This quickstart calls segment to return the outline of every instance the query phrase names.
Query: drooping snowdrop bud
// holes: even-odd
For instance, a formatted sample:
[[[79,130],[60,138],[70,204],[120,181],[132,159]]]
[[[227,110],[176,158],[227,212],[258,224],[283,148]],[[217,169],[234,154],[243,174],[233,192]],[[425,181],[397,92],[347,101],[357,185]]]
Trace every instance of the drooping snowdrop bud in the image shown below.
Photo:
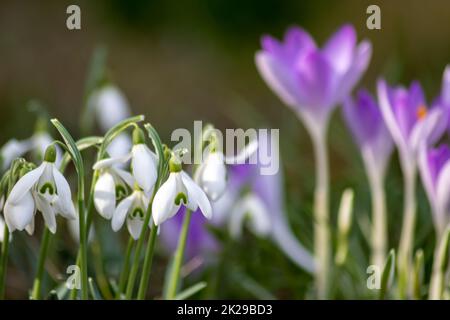
[[[56,155],[56,151],[53,145],[47,147],[43,163],[37,168],[29,172],[19,179],[11,191],[6,202],[4,211],[6,223],[11,232],[15,230],[23,230],[32,223],[36,210],[39,210],[43,216],[47,226],[52,233],[56,233],[56,215],[59,214],[68,219],[75,219],[75,209],[72,202],[71,195],[71,191],[68,182],[58,170],[55,165]]]
[[[129,153],[129,151],[132,147],[132,141],[130,136],[126,133],[121,133],[113,140],[111,142],[108,146],[107,150],[108,154],[113,158],[116,158],[121,157]]]
[[[145,144],[145,139],[143,131],[139,128],[136,127],[133,132],[133,146],[131,152],[131,163],[133,175],[137,182],[139,186],[143,189],[146,194],[150,194],[154,186],[157,179],[157,169],[158,161],[156,156]]]
[[[3,219],[0,215],[0,243],[3,242],[4,236],[4,234],[5,224]]]
[[[133,176],[128,172],[118,167],[117,164],[120,159],[115,159],[109,158],[97,162],[93,167],[94,170],[100,170],[100,174],[94,188],[94,206],[99,214],[106,219],[111,219],[116,208],[116,202],[121,200],[128,195],[129,191],[133,187],[135,182]]]
[[[105,132],[119,122],[130,116],[130,110],[128,102],[122,92],[114,85],[107,85],[92,94],[88,103],[94,108],[101,129]]]
[[[209,219],[212,217],[212,210],[211,205],[205,193],[182,169],[181,162],[179,158],[173,155],[169,163],[170,174],[166,182],[160,187],[155,195],[152,205],[152,214],[155,225],[159,225],[176,214],[182,204],[193,212],[199,208],[203,215]]]
[[[259,236],[267,236],[271,230],[271,220],[267,208],[262,200],[254,194],[248,194],[237,203],[230,216],[229,226],[229,230],[232,237],[237,238],[241,237],[243,223],[246,218],[248,219],[249,227],[253,233]]]
[[[224,161],[224,156],[221,152],[217,151],[213,151],[207,155],[205,160],[199,167],[196,174],[196,181],[201,187],[212,201],[216,201],[224,192],[227,184],[226,177],[226,167]]]
[[[133,239],[137,240],[140,235],[144,221],[146,211],[149,204],[149,197],[147,197],[143,191],[137,188],[131,195],[121,201],[117,207],[112,218],[112,229],[116,232],[121,228],[126,220],[128,230]]]

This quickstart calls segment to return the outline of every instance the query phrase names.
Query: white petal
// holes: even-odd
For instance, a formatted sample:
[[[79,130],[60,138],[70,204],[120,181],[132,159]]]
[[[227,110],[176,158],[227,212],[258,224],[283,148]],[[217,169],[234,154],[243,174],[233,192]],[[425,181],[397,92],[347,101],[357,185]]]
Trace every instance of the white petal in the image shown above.
[[[111,219],[114,213],[116,202],[116,194],[114,178],[108,171],[102,173],[96,183],[94,190],[94,204],[96,209],[98,213],[106,219]]]
[[[35,219],[33,216],[31,223],[27,225],[25,229],[29,235],[33,235],[35,228]]]
[[[226,177],[226,165],[225,167],[223,156],[222,156],[216,152],[209,155],[205,162],[205,165],[200,169],[202,170],[198,179],[199,184],[206,193],[211,199],[213,201],[217,200],[224,192],[227,184]]]
[[[144,191],[144,192],[149,193],[154,186],[157,178],[157,162],[156,157],[145,144],[139,144],[133,146],[132,151],[132,167],[133,175],[136,180],[138,184]]]
[[[143,220],[138,218],[130,219],[132,218],[127,218],[127,228],[130,234],[134,240],[135,240],[139,239],[142,229],[143,224]]]
[[[4,237],[4,233],[5,223],[2,217],[0,215],[0,243],[3,242]]]
[[[131,157],[131,153],[129,153],[125,155],[117,158],[109,158],[103,159],[95,163],[93,167],[94,170],[98,170],[108,168],[113,166],[114,165],[126,163],[130,158]]]
[[[111,168],[112,171],[123,180],[126,184],[132,188],[134,187],[135,180],[133,176],[128,172],[119,168]]]
[[[37,209],[42,213],[44,220],[49,230],[54,234],[56,231],[57,226],[56,223],[55,211],[53,207],[43,196],[38,193],[36,193],[34,199],[35,197],[36,205]]]
[[[113,158],[118,158],[128,154],[132,147],[132,141],[129,135],[125,133],[121,133],[111,141],[112,142],[108,145],[107,150],[108,154]]]
[[[75,219],[76,217],[75,208],[72,199],[70,187],[67,181],[62,174],[61,174],[54,164],[53,167],[53,175],[57,191],[58,198],[57,205],[59,213],[64,217],[68,219]]]
[[[253,233],[259,236],[266,236],[271,230],[271,225],[270,216],[268,212],[266,207],[260,198],[253,195],[249,195],[240,200],[231,214],[229,227],[230,229],[230,234],[235,238],[240,237],[242,230],[242,226],[244,222],[245,216],[249,217],[249,226]]]
[[[122,200],[117,207],[112,218],[112,227],[113,231],[117,232],[123,225],[135,198],[137,194],[133,193],[130,196]]]
[[[5,219],[9,229],[11,232],[15,230],[23,230],[27,225],[31,223],[35,212],[35,203],[31,192],[26,192],[21,198],[20,202],[12,203],[7,199],[4,210]]]
[[[8,200],[11,204],[16,204],[21,201],[22,197],[26,195],[37,181],[38,181],[44,170],[46,166],[46,164],[44,161],[40,166],[24,175],[22,178],[20,178],[13,188],[9,195]]]
[[[437,180],[436,191],[436,208],[435,219],[436,229],[438,230],[438,234],[442,234],[445,229],[450,221],[450,161],[447,161],[443,168],[442,168]]]
[[[129,117],[130,113],[129,107],[126,98],[120,90],[116,86],[108,85],[93,93],[88,102],[96,111],[96,115],[100,126],[103,131],[106,131],[114,125],[128,117]]]
[[[170,174],[167,180],[158,190],[155,195],[152,205],[152,216],[156,225],[159,225],[172,216],[176,213],[179,207],[175,203],[174,201],[178,193],[177,180],[177,173],[170,173]]]
[[[183,183],[187,191],[188,201],[187,207],[192,210],[196,210],[197,205],[203,214],[207,219],[211,219],[212,215],[212,208],[210,202],[202,189],[182,170],[181,175]]]

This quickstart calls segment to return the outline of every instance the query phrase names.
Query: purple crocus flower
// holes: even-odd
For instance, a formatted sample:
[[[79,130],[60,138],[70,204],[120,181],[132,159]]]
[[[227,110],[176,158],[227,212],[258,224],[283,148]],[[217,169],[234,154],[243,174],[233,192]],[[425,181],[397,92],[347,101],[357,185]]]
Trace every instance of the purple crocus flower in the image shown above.
[[[328,40],[322,49],[317,47],[316,43],[306,31],[298,27],[292,27],[286,32],[283,43],[270,36],[263,36],[261,43],[263,49],[256,54],[256,64],[262,76],[271,89],[279,96],[282,101],[296,112],[305,123],[307,127],[314,127],[314,130],[324,130],[332,110],[338,104],[347,96],[358,81],[367,67],[371,56],[371,46],[369,42],[364,41],[357,45],[356,33],[352,25],[344,25]]]
[[[450,220],[450,149],[447,145],[443,145],[437,148],[422,148],[419,157],[419,165],[422,181],[432,209],[434,222],[437,234],[439,240]]]
[[[207,229],[208,221],[198,209],[197,211],[192,213],[186,245],[186,249],[185,254],[188,259],[190,259],[200,255],[204,256],[219,249],[218,243],[213,236]],[[160,226],[160,233],[163,244],[168,251],[173,252],[176,250],[178,243],[178,235],[180,234],[186,209],[183,205],[173,218],[168,220]]]
[[[445,108],[440,105],[434,105],[428,110],[423,90],[420,83],[416,81],[411,84],[409,88],[399,87],[389,87],[383,79],[378,82],[378,97],[381,109],[385,122],[400,153],[401,161],[403,162],[404,170],[412,170],[414,171],[418,148],[424,137],[427,137],[427,143],[431,144],[439,139],[442,135],[447,125],[447,117]]]
[[[360,148],[364,164],[367,174],[371,191],[372,211],[372,230],[371,234],[372,256],[372,263],[379,266],[383,266],[387,250],[387,230],[386,203],[384,185],[384,181],[387,164],[393,150],[393,142],[389,132],[386,127],[380,110],[376,102],[370,94],[365,90],[360,90],[357,94],[356,99],[347,98],[344,104],[343,112],[347,124]]]
[[[368,174],[375,179],[379,177],[383,179],[388,161],[393,151],[393,142],[389,132],[386,127],[379,107],[374,99],[367,90],[361,90],[357,93],[355,101],[350,97],[345,101],[343,110],[345,119],[347,124],[350,129],[355,140],[360,147],[365,166]]]

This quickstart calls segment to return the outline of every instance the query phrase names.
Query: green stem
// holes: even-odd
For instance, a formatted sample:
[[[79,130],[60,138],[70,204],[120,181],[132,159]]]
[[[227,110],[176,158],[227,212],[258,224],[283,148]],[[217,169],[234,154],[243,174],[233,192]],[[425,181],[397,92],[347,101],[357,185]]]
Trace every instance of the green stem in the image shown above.
[[[6,224],[5,223],[4,232],[4,233],[2,245],[2,252],[0,264],[0,299],[4,299],[5,295],[5,291],[6,273],[8,257],[9,245],[9,241],[10,235],[9,230]]]
[[[318,299],[327,299],[329,288],[330,269],[331,251],[330,246],[329,209],[329,184],[328,161],[328,156],[326,144],[326,136],[324,131],[317,134],[311,134],[315,156],[316,164],[316,186],[314,196],[314,215],[315,221],[314,226],[315,230],[314,235],[314,250],[316,258],[316,272],[315,277]]]
[[[178,244],[173,263],[171,270],[168,287],[166,299],[174,300],[177,292],[179,279],[180,277],[180,272],[183,260],[187,237],[192,213],[191,210],[187,210],[184,219],[181,232],[179,238]]]
[[[79,182],[78,189],[78,199],[79,219],[80,241],[80,248],[79,246],[80,254],[80,262],[82,282],[81,285],[81,296],[82,300],[87,300],[89,287],[88,281],[87,258],[87,242],[86,223],[84,205],[84,188],[83,177],[78,177]]]
[[[157,188],[155,188],[145,216],[144,221],[140,235],[139,239],[138,239],[135,251],[132,265],[127,284],[125,298],[128,300],[132,298],[133,291],[140,263],[142,247],[145,239],[146,231],[148,227],[150,220],[152,212],[152,207],[153,199],[155,195]]]
[[[129,274],[130,262],[130,258],[133,247],[135,242],[133,238],[130,235],[127,246],[126,251],[123,269],[120,276],[119,285],[119,289],[116,296],[117,300],[120,297],[124,290],[127,282],[126,281]]]
[[[47,227],[45,227],[42,238],[42,241],[40,249],[36,274],[34,281],[31,298],[34,300],[39,300],[41,297],[41,290],[42,280],[44,272],[45,267],[45,263],[48,251],[51,235],[51,233]]]
[[[152,263],[154,250],[156,239],[157,231],[158,227],[153,224],[150,233],[146,251],[144,263],[140,281],[137,299],[142,301],[145,297],[147,292],[148,287],[148,283],[151,270]]]

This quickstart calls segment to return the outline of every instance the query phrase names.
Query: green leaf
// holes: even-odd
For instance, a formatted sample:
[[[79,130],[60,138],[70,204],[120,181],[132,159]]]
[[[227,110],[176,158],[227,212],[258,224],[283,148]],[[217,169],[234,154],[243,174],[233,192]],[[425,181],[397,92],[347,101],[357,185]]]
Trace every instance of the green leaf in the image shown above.
[[[184,290],[175,296],[175,300],[184,300],[189,298],[197,293],[203,289],[206,288],[207,284],[206,282],[200,282]]]
[[[99,300],[101,299],[96,289],[96,287],[94,283],[94,281],[90,276],[88,279],[89,284],[89,288],[91,295],[92,296],[94,300]]]
[[[103,137],[94,136],[90,136],[90,137],[83,138],[77,141],[76,144],[77,147],[80,152],[91,147],[100,145],[103,141]],[[70,160],[70,156],[71,155],[66,152],[63,157],[61,161],[60,167],[60,171],[63,172],[68,164]]]
[[[160,138],[157,132],[153,126],[148,123],[144,125],[144,126],[148,133],[148,135],[152,142],[159,160],[158,163],[158,176],[161,177],[163,173],[164,169],[165,160],[164,155],[164,149]]]
[[[395,271],[395,250],[392,249],[390,252],[383,269],[381,281],[381,286],[380,290],[379,297],[380,300],[384,299],[386,294],[389,289],[393,279]]]
[[[414,298],[417,299],[421,299],[422,295],[421,292],[421,287],[423,279],[424,269],[424,256],[423,249],[422,251],[421,249],[416,252],[414,264],[413,275],[412,282],[413,280],[413,286],[412,284]]]
[[[74,140],[70,134],[67,130],[60,122],[58,119],[52,119],[51,121],[52,123],[56,128],[62,137],[67,147],[71,157],[74,162],[77,172],[80,177],[84,177],[84,166],[82,157],[80,152]],[[81,190],[79,190],[79,192],[84,192]]]

